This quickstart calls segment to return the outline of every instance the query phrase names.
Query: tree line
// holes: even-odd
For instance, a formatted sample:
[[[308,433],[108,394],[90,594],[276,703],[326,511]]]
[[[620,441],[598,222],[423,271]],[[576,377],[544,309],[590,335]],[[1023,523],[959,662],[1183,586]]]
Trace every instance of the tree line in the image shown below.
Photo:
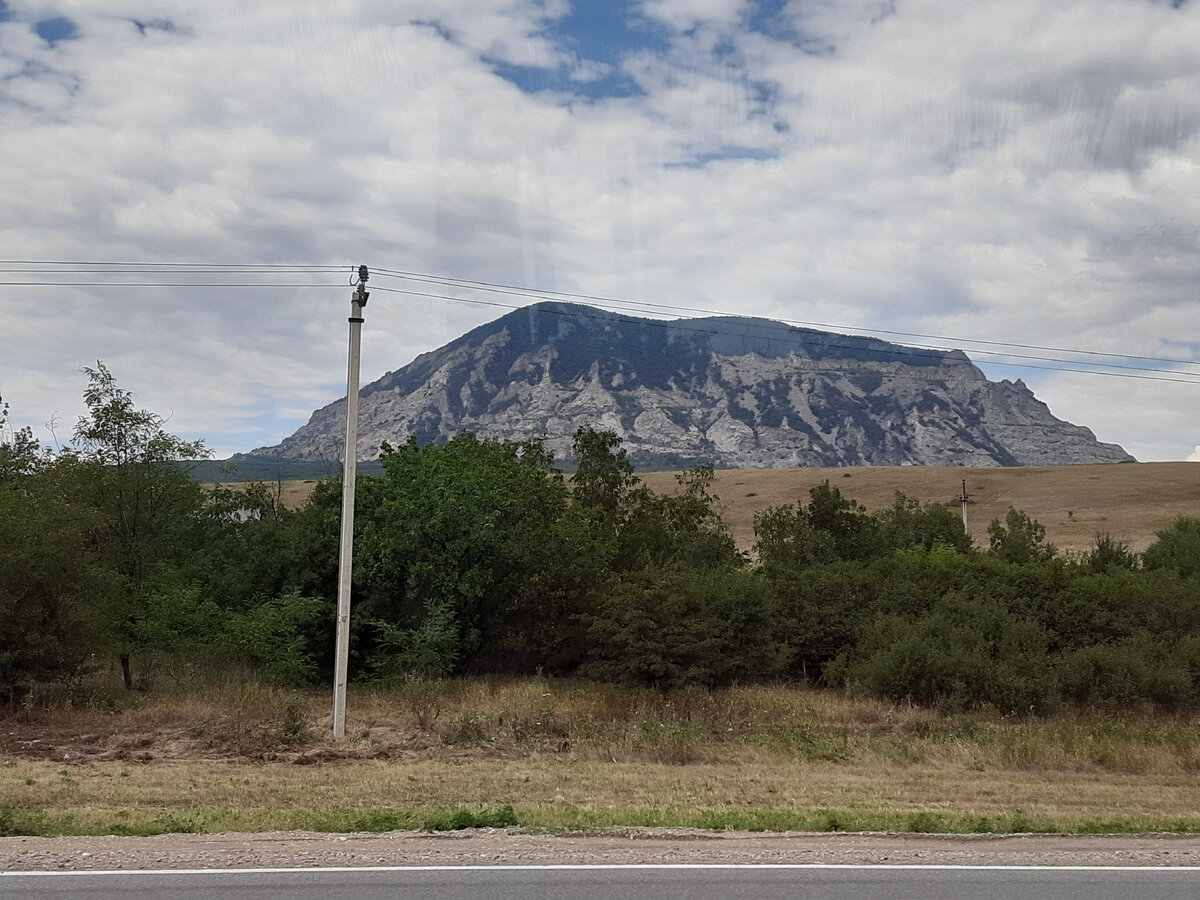
[[[566,477],[539,441],[489,441],[465,432],[443,444],[382,445],[383,474],[358,479],[350,675],[357,680],[438,679],[485,673],[573,675],[663,688],[780,679],[823,684],[916,703],[1040,714],[1067,705],[1190,709],[1200,705],[1200,518],[1179,518],[1142,554],[1103,534],[1086,554],[1063,555],[1046,542],[1042,526],[1015,508],[988,528],[988,550],[976,549],[954,510],[898,495],[891,507],[871,513],[825,482],[799,501],[757,514],[753,555],[740,552],[721,519],[710,466],[679,473],[676,493],[656,493],[642,484],[615,434],[582,429],[574,437],[575,473]],[[331,678],[341,483],[320,481],[302,509],[286,510],[268,485],[206,488],[192,480],[184,461],[205,456],[205,447],[169,434],[160,415],[141,410],[100,363],[87,371],[86,408],[67,448],[51,452],[24,430],[0,430],[0,702],[20,704],[42,685],[78,686],[99,667],[112,666],[131,690],[231,665],[260,677],[295,684]]]

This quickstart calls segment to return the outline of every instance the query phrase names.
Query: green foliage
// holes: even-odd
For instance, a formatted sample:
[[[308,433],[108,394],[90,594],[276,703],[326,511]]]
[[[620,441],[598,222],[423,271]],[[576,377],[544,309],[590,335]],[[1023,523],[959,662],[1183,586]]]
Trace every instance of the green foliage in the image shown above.
[[[1144,552],[1143,563],[1146,569],[1175,571],[1184,578],[1190,578],[1200,573],[1200,518],[1181,516],[1168,528],[1156,533],[1156,541]]]
[[[769,569],[801,569],[818,564],[831,563],[836,559],[835,540],[827,532],[814,526],[803,508],[788,505],[768,509],[755,514],[754,527],[756,538],[755,551],[762,565]]]
[[[870,607],[868,599],[873,592],[873,574],[867,569],[853,562],[828,565],[773,569],[765,573],[773,594],[777,612],[772,628],[776,637],[786,649],[789,675],[806,680],[821,680],[828,664],[854,643]]]
[[[315,673],[314,648],[311,643],[311,636],[318,624],[332,617],[333,609],[320,599],[304,596],[294,589],[283,595],[264,600],[247,609],[229,614],[222,629],[221,644],[225,653],[271,680],[286,684],[301,684],[311,680]]]
[[[990,553],[975,553],[955,511],[897,496],[891,507],[872,515],[825,482],[810,491],[808,504],[766,509],[755,520],[758,566],[747,566],[719,516],[711,465],[681,473],[673,494],[656,494],[639,481],[615,434],[584,429],[575,434],[579,468],[568,486],[541,443],[481,441],[466,433],[441,446],[383,446],[382,474],[359,481],[351,658],[356,675],[400,681],[422,727],[432,727],[444,679],[463,673],[584,672],[622,684],[705,688],[779,676],[812,679],[949,709],[982,706],[1023,714],[1069,703],[1117,710],[1138,703],[1165,710],[1196,709],[1200,697],[1200,519],[1182,518],[1162,532],[1141,561],[1124,543],[1102,534],[1088,553],[1060,561],[1040,524],[1014,509],[989,528]],[[0,682],[0,702],[15,704],[50,681],[70,685],[101,652],[118,655],[128,685],[164,676],[185,678],[216,667],[292,684],[324,677],[331,664],[341,484],[322,481],[304,508],[290,513],[264,484],[202,491],[178,462],[204,450],[165,432],[161,416],[137,408],[102,364],[91,370],[74,447],[54,455],[40,448],[27,430],[6,432],[0,407]],[[480,740],[480,723],[446,727],[444,739]],[[918,819],[912,827],[937,829],[939,821]]]
[[[737,565],[744,561],[714,507],[719,499],[710,493],[715,471],[711,465],[700,465],[676,476],[680,490],[674,495],[658,495],[640,483],[617,434],[582,428],[576,432],[573,447],[578,467],[572,478],[572,498],[575,505],[590,514],[599,534],[613,536],[611,567],[620,573],[645,567],[678,564],[702,567]]]
[[[377,620],[373,623],[379,631],[377,674],[386,675],[396,673],[422,680],[441,680],[453,675],[460,665],[461,650],[460,625],[456,610],[449,602],[442,600],[426,604],[423,618],[415,627],[401,628],[383,620]]]
[[[37,836],[49,833],[54,833],[43,813],[25,807],[8,804],[1,804],[0,809],[0,837]]]
[[[763,511],[755,516],[756,554],[767,569],[796,568],[842,561],[866,561],[914,547],[929,549],[942,544],[964,553],[971,551],[971,542],[958,517],[944,506],[923,504],[898,493],[893,506],[876,515],[871,515],[854,500],[844,497],[826,481],[810,490],[810,500],[806,506],[782,506]]]
[[[877,554],[879,522],[855,501],[842,496],[840,491],[826,481],[810,490],[810,500],[805,513],[808,521],[814,529],[825,533],[832,541],[835,558],[842,560],[866,560]]]
[[[611,431],[598,432],[590,428],[579,428],[574,435],[572,451],[578,467],[572,477],[573,498],[582,506],[596,508],[615,516],[624,505],[628,496],[640,483],[624,449],[620,447],[621,439]]]
[[[969,553],[973,550],[971,538],[966,532],[960,515],[946,506],[939,504],[923,504],[898,492],[892,506],[878,514],[880,551],[885,554],[897,550],[920,548],[928,551],[938,546],[949,547],[961,554]]]
[[[47,459],[29,428],[14,430],[7,427],[8,404],[0,401],[0,489],[18,486],[23,479],[33,474]]]
[[[0,702],[18,703],[36,683],[71,679],[81,671],[95,645],[97,634],[104,623],[99,615],[103,600],[117,588],[116,578],[97,561],[86,545],[88,514],[72,502],[69,489],[73,482],[70,462],[56,462],[43,453],[26,431],[5,436],[0,416],[0,623]]]
[[[433,814],[426,816],[421,825],[422,831],[452,831],[479,828],[505,828],[518,826],[519,822],[511,804],[498,809],[486,809],[475,811],[460,809],[452,813]]]
[[[1002,525],[998,519],[991,522],[988,529],[991,553],[1006,561],[1019,564],[1038,562],[1054,558],[1057,552],[1056,548],[1052,545],[1045,543],[1045,528],[1036,520],[1031,519],[1023,512],[1010,507],[1006,515],[1006,522]]]
[[[788,505],[765,510],[755,515],[756,553],[767,570],[794,569],[840,561],[866,561],[916,547],[929,550],[942,545],[964,554],[972,551],[971,539],[964,530],[960,517],[944,506],[936,504],[925,505],[898,492],[892,506],[873,516],[826,481],[810,491],[810,503],[806,506]]]
[[[675,476],[681,492],[674,495],[658,495],[643,487],[628,494],[625,502],[624,517],[619,527],[613,566],[617,571],[629,571],[645,567],[684,566],[701,569],[742,565],[745,560],[714,508],[719,499],[709,492],[715,473],[710,465],[703,465]]]
[[[1147,634],[1143,633],[1117,644],[1091,644],[1065,654],[1059,663],[1060,688],[1064,697],[1079,705],[1118,710],[1148,702],[1164,709],[1175,709],[1195,700],[1197,691],[1196,673],[1187,663],[1195,663],[1195,645],[1191,642],[1165,646]]]
[[[363,617],[383,625],[360,646],[363,652],[375,653],[377,670],[396,671],[414,664],[436,676],[499,668],[519,670],[568,665],[582,647],[568,647],[581,632],[572,622],[603,578],[604,542],[592,540],[586,521],[568,512],[568,490],[539,443],[479,441],[468,432],[441,446],[421,445],[414,439],[399,448],[383,447],[384,477],[364,480],[357,520],[361,530],[355,546]]]
[[[1097,534],[1092,547],[1080,557],[1079,564],[1094,572],[1103,573],[1115,569],[1134,570],[1142,563],[1139,554],[1132,550],[1127,543],[1113,538],[1108,532]]]
[[[712,687],[779,674],[786,660],[785,648],[775,639],[772,626],[774,618],[772,596],[766,583],[753,572],[738,570],[645,569],[625,576],[603,599],[588,631],[593,650],[585,671],[600,679],[666,688],[690,685]]]
[[[102,562],[120,577],[121,585],[110,613],[112,623],[111,642],[121,658],[126,685],[132,686],[130,656],[139,646],[134,625],[153,590],[153,578],[183,548],[175,539],[177,532],[203,505],[201,489],[181,466],[179,461],[208,455],[202,441],[187,442],[165,431],[165,420],[157,414],[134,406],[131,393],[118,387],[115,378],[100,361],[95,369],[85,368],[89,381],[83,397],[88,411],[76,424],[73,447],[64,460],[73,462],[77,479],[71,493],[91,512],[89,542]]]
[[[972,600],[949,593],[918,618],[879,616],[865,628],[857,645],[830,670],[833,677],[885,697],[925,704],[948,704],[961,707],[986,704],[1008,712],[1037,712],[1049,708],[1057,699],[1047,657],[1048,637],[1035,622],[1013,618],[1004,605],[984,599]]]

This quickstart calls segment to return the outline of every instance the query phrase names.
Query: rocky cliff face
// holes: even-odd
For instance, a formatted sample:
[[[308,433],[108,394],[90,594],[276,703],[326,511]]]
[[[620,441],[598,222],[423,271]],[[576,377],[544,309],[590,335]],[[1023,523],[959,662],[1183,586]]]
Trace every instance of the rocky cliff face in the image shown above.
[[[541,436],[559,458],[569,456],[573,434],[581,425],[618,433],[636,464],[678,467],[704,462],[737,468],[875,465],[1052,465],[1132,460],[1119,446],[1098,442],[1090,430],[1059,420],[1019,381],[990,382],[963,353],[914,349],[871,338],[838,335],[757,319],[722,317],[665,322],[626,316],[575,304],[539,303],[491,322],[363,388],[360,402],[359,459],[375,458],[381,442],[402,443],[414,434],[422,441],[440,441],[467,430],[483,438],[518,440]],[[343,451],[345,399],[316,411],[308,423],[277,446],[253,452],[295,458],[337,460]]]

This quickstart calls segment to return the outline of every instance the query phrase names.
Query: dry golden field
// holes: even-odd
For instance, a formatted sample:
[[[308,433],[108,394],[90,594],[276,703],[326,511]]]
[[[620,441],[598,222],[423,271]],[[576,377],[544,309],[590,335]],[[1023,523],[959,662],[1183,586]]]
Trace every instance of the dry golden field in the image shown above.
[[[897,491],[923,502],[949,503],[957,510],[964,479],[968,497],[968,526],[978,545],[987,545],[987,525],[995,518],[1003,519],[1010,504],[1038,520],[1046,528],[1047,540],[1063,550],[1085,550],[1104,532],[1140,551],[1151,543],[1155,534],[1181,515],[1200,515],[1200,463],[1170,462],[1012,468],[882,467],[718,470],[713,491],[720,499],[719,508],[739,546],[747,551],[753,546],[753,514],[773,506],[808,501],[808,490],[826,480],[874,513],[892,504]],[[296,481],[282,484],[284,504],[294,507],[304,503],[316,482]],[[672,492],[676,486],[674,472],[654,472],[641,475],[648,487],[660,492]]]
[[[1153,541],[1155,532],[1166,527],[1179,515],[1200,515],[1200,464],[1184,462],[1009,468],[902,467],[821,468],[778,470],[726,470],[717,472],[713,491],[720,499],[720,509],[740,546],[748,549],[753,542],[753,515],[759,510],[790,503],[807,502],[809,489],[826,481],[873,512],[891,505],[898,491],[926,503],[947,503],[960,510],[958,500],[966,480],[968,527],[978,545],[987,546],[987,525],[995,518],[1003,519],[1010,504],[1045,525],[1047,540],[1063,550],[1089,549],[1098,533],[1106,533],[1140,551]],[[647,473],[643,480],[655,490],[670,491],[675,477],[669,473]]]

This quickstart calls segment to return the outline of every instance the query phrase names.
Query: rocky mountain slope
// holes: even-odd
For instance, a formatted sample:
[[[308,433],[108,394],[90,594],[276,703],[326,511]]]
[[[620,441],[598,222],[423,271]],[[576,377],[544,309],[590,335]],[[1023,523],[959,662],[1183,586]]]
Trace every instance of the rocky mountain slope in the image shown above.
[[[736,468],[874,465],[1052,465],[1132,460],[1119,446],[1098,442],[1090,430],[1057,419],[1020,380],[992,382],[961,352],[915,349],[867,337],[838,335],[761,319],[722,317],[670,321],[648,320],[574,304],[543,302],[505,315],[363,387],[360,404],[358,459],[375,458],[381,442],[402,443],[414,434],[423,442],[444,440],[465,430],[486,438],[518,440],[541,436],[559,458],[569,456],[573,433],[582,425],[618,433],[638,466],[685,466],[701,462]],[[316,411],[308,423],[279,445],[253,452],[291,458],[337,460],[343,451],[345,399]]]

